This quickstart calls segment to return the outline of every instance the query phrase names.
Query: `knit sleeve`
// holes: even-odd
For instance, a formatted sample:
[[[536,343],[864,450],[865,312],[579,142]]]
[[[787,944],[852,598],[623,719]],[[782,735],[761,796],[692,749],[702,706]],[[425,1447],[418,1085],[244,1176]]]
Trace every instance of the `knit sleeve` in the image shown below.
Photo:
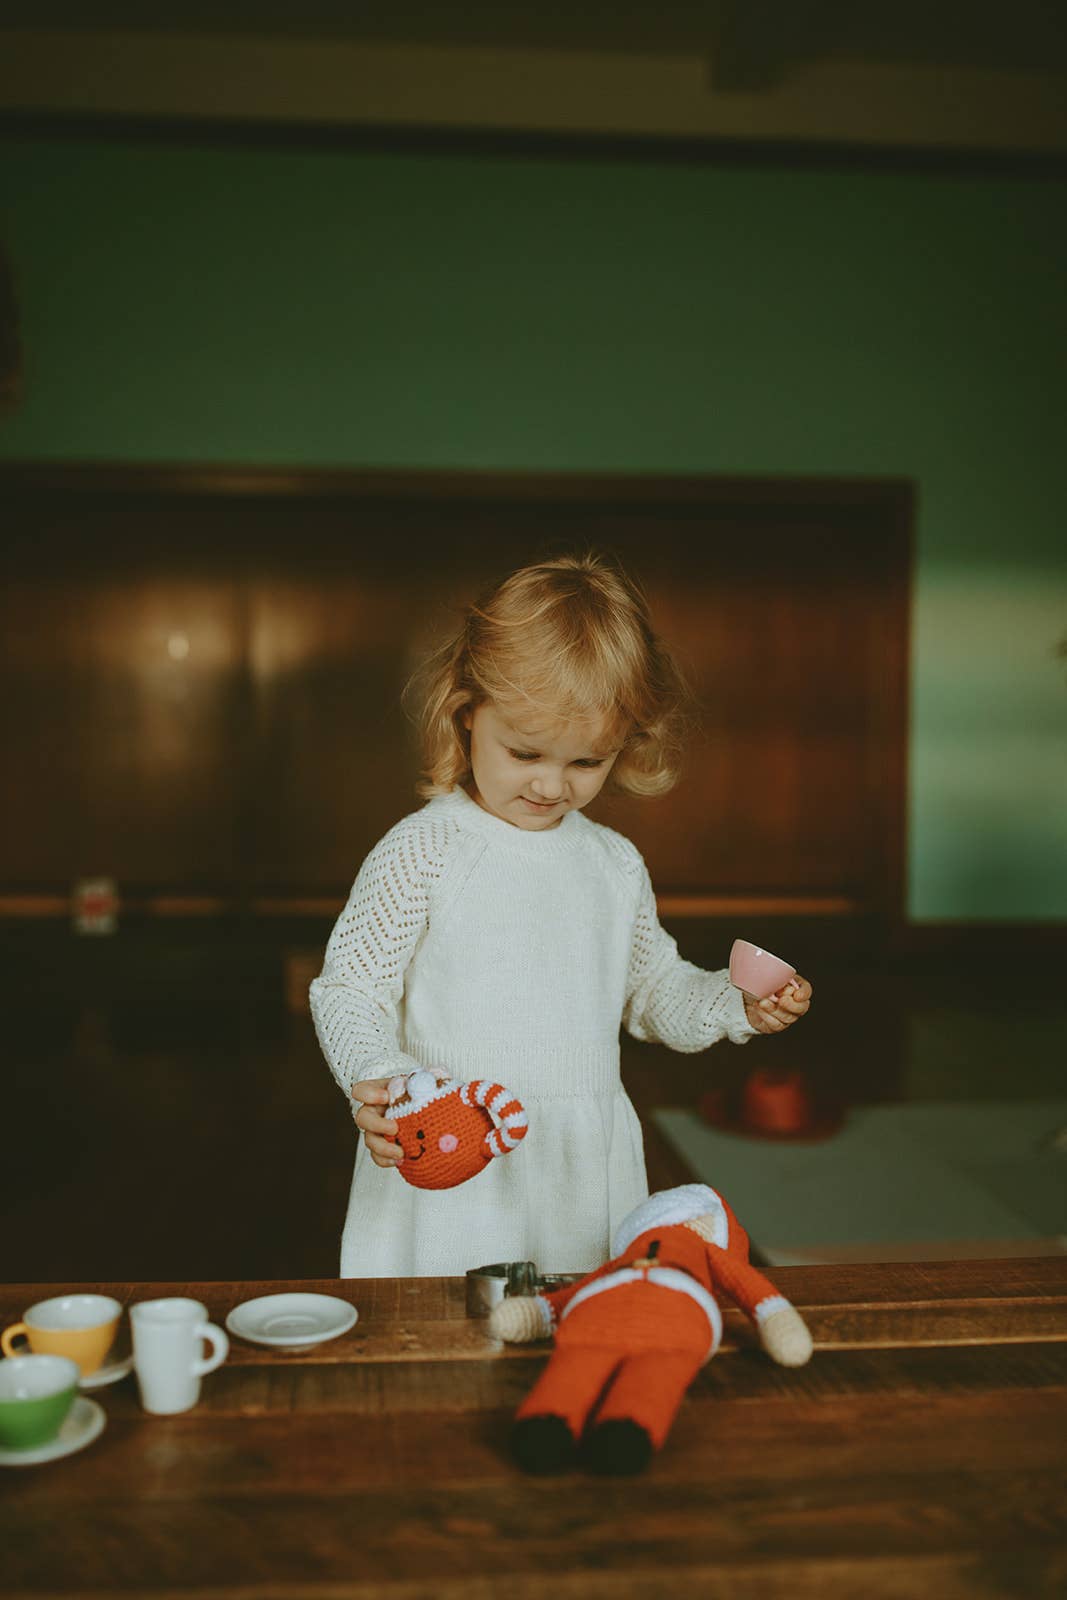
[[[354,1082],[415,1070],[418,1063],[400,1049],[398,1038],[405,974],[429,923],[431,888],[443,871],[445,838],[442,826],[425,821],[418,814],[393,828],[365,858],[344,910],[330,934],[321,975],[310,984],[309,1001],[319,1042],[338,1085],[349,1096]]]
[[[742,993],[730,983],[727,970],[706,971],[681,958],[675,940],[660,926],[652,884],[643,861],[638,856],[639,890],[632,942],[622,1025],[638,1040],[658,1042],[685,1054],[701,1051],[725,1037],[736,1043],[744,1043],[756,1033],[747,1020]]]

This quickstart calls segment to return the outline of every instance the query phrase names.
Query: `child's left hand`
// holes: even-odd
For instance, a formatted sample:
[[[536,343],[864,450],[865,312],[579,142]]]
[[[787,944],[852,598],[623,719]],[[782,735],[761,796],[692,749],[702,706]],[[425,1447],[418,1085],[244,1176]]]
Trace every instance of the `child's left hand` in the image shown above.
[[[782,990],[762,1000],[758,1000],[746,992],[744,996],[744,1008],[750,1025],[761,1033],[767,1034],[780,1032],[806,1013],[811,1005],[812,985],[797,974]]]

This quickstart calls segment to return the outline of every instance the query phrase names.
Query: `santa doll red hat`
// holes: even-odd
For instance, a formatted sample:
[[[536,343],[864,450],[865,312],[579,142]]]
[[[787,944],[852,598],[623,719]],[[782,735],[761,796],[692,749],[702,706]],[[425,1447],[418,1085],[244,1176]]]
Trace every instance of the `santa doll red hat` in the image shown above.
[[[555,1471],[566,1465],[579,1445],[587,1465],[596,1472],[620,1474],[640,1471],[664,1441],[689,1384],[720,1345],[723,1325],[717,1296],[724,1293],[753,1321],[764,1349],[779,1365],[800,1366],[812,1355],[812,1338],[798,1312],[749,1261],[749,1240],[726,1201],[707,1185],[691,1184],[653,1194],[626,1217],[615,1235],[613,1260],[584,1278],[548,1294],[506,1299],[491,1313],[489,1334],[513,1343],[555,1336],[555,1347],[546,1369],[518,1412],[511,1443],[520,1465],[532,1472]]]

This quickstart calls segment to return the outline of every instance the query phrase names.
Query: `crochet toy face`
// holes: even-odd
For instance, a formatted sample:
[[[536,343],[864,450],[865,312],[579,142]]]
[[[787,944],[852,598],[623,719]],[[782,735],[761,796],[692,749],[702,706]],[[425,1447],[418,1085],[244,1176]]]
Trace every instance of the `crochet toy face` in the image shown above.
[[[384,1114],[398,1123],[397,1140],[405,1154],[397,1170],[408,1183],[418,1188],[439,1189],[455,1187],[480,1173],[489,1161],[514,1149],[527,1132],[528,1120],[519,1099],[501,1085],[483,1079],[461,1084],[441,1073],[421,1069],[392,1079],[389,1085],[390,1102]]]

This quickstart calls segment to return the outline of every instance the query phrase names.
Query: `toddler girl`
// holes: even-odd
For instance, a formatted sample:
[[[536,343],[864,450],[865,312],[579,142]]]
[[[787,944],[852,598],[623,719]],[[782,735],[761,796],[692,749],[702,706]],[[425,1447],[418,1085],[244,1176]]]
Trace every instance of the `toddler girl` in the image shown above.
[[[592,556],[550,560],[513,574],[469,609],[462,631],[430,662],[421,714],[427,804],[395,825],[367,856],[329,941],[322,973],[310,986],[311,1007],[323,1052],[362,1129],[341,1249],[341,1276],[455,1275],[487,1262],[531,1259],[545,1272],[591,1270],[607,1258],[614,1229],[648,1193],[639,1121],[619,1078],[619,1030],[687,1052],[782,1029],[808,1010],[811,989],[805,981],[761,1004],[731,986],[726,971],[706,972],[685,961],[658,921],[652,886],[641,854],[625,837],[581,814],[607,782],[632,795],[658,795],[673,786],[685,689],[636,586],[611,561]],[[382,1115],[390,1077],[420,1067],[502,1083],[525,1104],[531,1128],[520,1148],[453,1190],[418,1190],[391,1170],[402,1158],[395,1122]]]

